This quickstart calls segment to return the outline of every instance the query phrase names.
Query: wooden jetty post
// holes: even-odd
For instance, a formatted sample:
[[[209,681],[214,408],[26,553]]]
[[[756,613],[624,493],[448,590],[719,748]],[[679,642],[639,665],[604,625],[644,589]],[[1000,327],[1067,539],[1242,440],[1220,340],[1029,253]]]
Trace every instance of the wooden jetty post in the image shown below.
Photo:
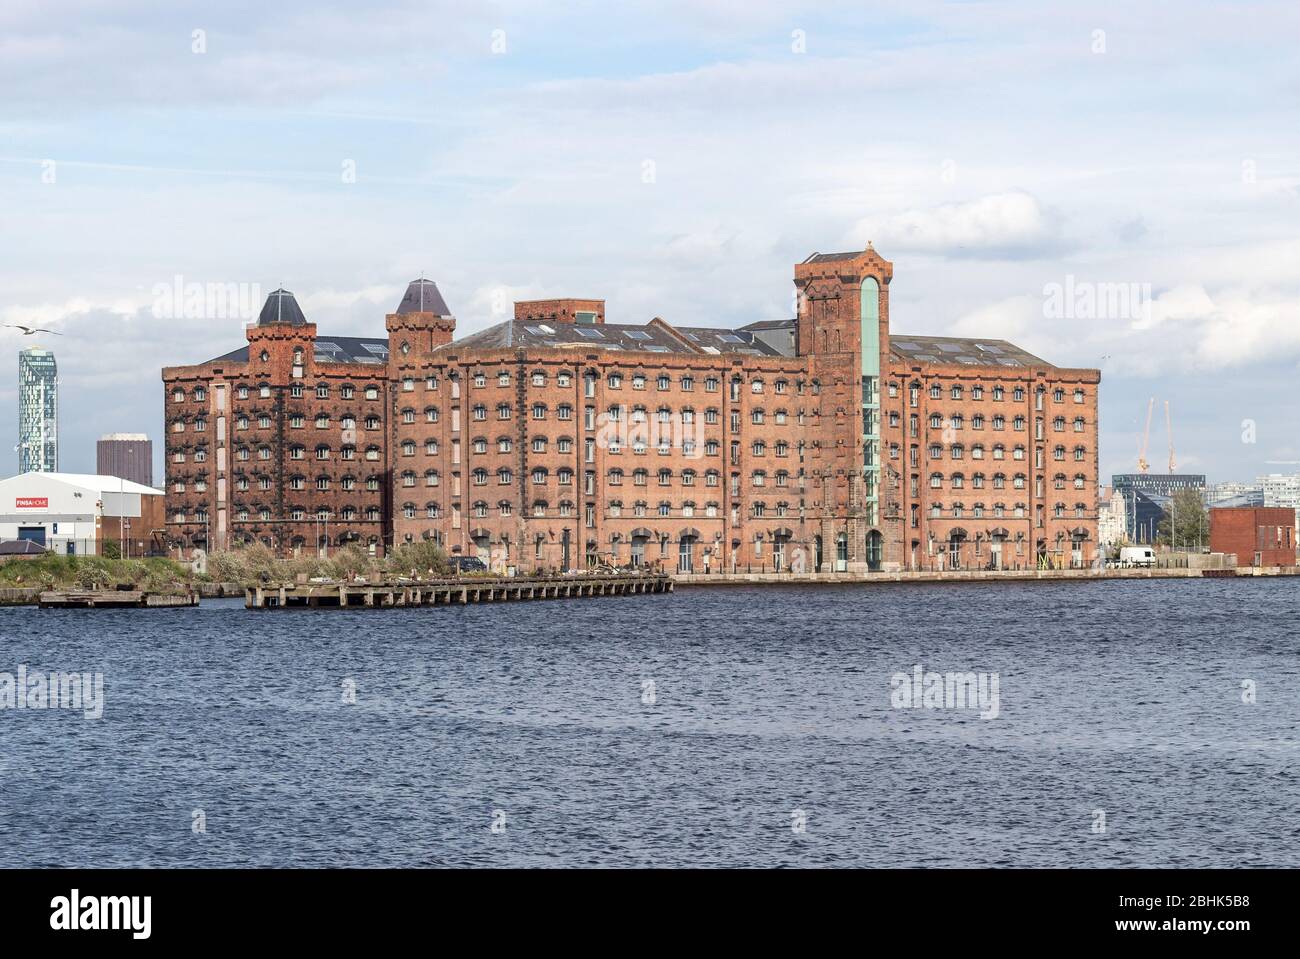
[[[305,583],[249,586],[246,590],[246,607],[252,609],[293,608],[367,608],[422,607],[606,596],[621,596],[668,593],[675,589],[672,576],[658,574],[638,575],[632,574],[580,575],[533,577],[483,577],[385,581],[376,583],[352,582]]]

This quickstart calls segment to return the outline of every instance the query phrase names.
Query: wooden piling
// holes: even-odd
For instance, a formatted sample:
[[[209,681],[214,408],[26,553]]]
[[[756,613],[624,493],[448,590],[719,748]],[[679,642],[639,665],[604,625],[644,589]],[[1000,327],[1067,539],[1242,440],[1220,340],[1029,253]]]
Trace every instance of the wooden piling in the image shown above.
[[[357,607],[380,608],[461,605],[546,599],[633,596],[673,592],[673,579],[665,575],[610,574],[557,576],[478,578],[470,580],[459,578],[415,582],[343,583],[296,583],[265,587],[261,584],[246,588],[246,606],[251,609],[289,608],[302,607],[320,609]]]

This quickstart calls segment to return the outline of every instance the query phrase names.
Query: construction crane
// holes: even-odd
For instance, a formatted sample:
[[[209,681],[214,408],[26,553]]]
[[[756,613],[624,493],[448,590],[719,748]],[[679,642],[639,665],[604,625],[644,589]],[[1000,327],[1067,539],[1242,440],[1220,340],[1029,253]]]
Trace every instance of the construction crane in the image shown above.
[[[1138,458],[1138,468],[1140,473],[1145,474],[1148,472],[1149,464],[1146,458],[1149,442],[1149,438],[1151,422],[1154,405],[1154,397],[1151,397],[1149,401],[1148,410],[1145,429],[1143,435]]]
[[[1172,434],[1170,407],[1169,403],[1166,399],[1165,404],[1166,424],[1169,448],[1169,473],[1172,474],[1176,471],[1176,466],[1174,444]]]

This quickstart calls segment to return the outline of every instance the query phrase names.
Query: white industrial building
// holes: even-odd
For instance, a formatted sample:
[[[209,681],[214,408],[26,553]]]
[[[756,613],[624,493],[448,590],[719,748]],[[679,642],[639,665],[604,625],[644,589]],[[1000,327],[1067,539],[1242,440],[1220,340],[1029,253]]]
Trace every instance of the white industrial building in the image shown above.
[[[160,549],[164,523],[163,491],[113,476],[43,472],[28,472],[0,481],[0,541],[28,540],[60,554],[99,555],[105,542],[123,542],[123,553],[131,557],[155,553]]]

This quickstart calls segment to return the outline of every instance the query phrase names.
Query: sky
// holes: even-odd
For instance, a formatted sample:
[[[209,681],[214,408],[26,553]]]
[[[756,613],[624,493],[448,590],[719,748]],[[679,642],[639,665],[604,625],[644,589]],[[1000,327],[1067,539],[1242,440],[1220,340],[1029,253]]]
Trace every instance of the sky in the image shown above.
[[[55,351],[61,374],[60,469],[93,472],[95,439],[107,432],[147,432],[155,441],[155,481],[161,479],[162,366],[200,362],[237,348],[264,295],[283,284],[323,334],[378,336],[412,277],[435,278],[465,335],[505,318],[513,300],[564,295],[605,298],[610,322],[734,326],[792,315],[793,265],[811,254],[874,247],[894,264],[890,323],[895,333],[1005,338],[1058,365],[1101,368],[1101,475],[1134,471],[1149,402],[1156,399],[1148,459],[1162,472],[1169,457],[1163,403],[1170,404],[1177,469],[1218,481],[1300,470],[1296,387],[1300,353],[1300,9],[1294,2],[872,2],[849,5],[730,0],[635,2],[226,2],[219,4],[6,0],[0,7],[0,323],[45,327],[60,335],[0,331],[12,373],[0,377],[0,436],[17,437],[17,351],[36,344]],[[176,283],[238,289],[235,302],[171,303]],[[0,444],[0,471],[17,471],[9,441]]]

